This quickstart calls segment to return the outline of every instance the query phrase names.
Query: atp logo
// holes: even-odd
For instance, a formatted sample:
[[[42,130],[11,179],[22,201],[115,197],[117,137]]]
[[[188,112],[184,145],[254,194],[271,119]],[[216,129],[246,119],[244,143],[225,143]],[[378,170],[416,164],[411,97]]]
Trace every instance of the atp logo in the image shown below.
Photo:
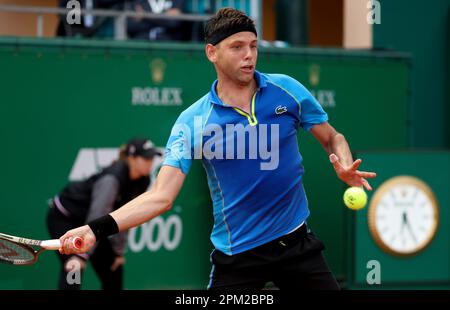
[[[108,166],[115,160],[118,158],[119,150],[118,148],[83,148],[79,150],[76,158],[71,170],[69,177],[69,181],[76,181],[83,180],[89,177],[95,173]],[[161,165],[163,161],[163,157],[155,156],[153,160],[153,164],[150,175],[151,181],[152,184]],[[160,148],[161,153],[164,153],[164,150]]]
[[[77,181],[85,179],[89,177],[103,168],[109,165],[118,158],[118,154],[119,150],[116,148],[100,148],[96,149],[90,148],[83,148],[79,150],[79,151],[72,168],[69,177],[69,181]]]

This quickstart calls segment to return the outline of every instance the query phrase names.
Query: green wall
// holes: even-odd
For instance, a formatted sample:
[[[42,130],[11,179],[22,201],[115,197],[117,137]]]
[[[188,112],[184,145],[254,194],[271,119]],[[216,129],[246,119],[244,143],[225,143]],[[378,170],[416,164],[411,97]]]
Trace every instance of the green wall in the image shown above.
[[[46,200],[60,190],[67,181],[81,148],[93,150],[98,158],[106,148],[116,147],[135,135],[149,136],[159,146],[164,147],[173,124],[179,113],[208,91],[216,74],[206,59],[201,45],[172,45],[124,42],[21,39],[0,39],[0,138],[2,142],[1,162],[5,163],[0,181],[1,232],[39,239],[48,238],[45,226]],[[260,51],[258,69],[264,72],[286,73],[298,79],[314,93],[329,114],[330,122],[347,137],[353,149],[402,148],[409,146],[408,108],[409,104],[409,59],[399,54],[312,49],[267,49]],[[156,250],[128,251],[127,256],[125,287],[130,289],[149,288],[205,288],[208,281],[210,250],[209,233],[212,227],[212,215],[209,195],[202,166],[197,162],[189,175],[173,210],[163,216],[165,222],[171,215],[181,218],[183,231],[179,245],[170,250],[161,247]],[[311,211],[310,225],[327,246],[326,257],[339,280],[346,280],[346,212],[341,198],[345,185],[337,179],[325,153],[311,135],[301,131],[299,141],[306,170],[304,180]],[[37,266],[28,267],[0,266],[0,289],[55,289],[58,266],[54,253],[44,253]],[[85,288],[99,288],[92,270],[88,270]],[[160,234],[157,229],[148,242],[153,244]],[[364,162],[361,169],[372,169]],[[145,95],[136,96],[136,89]]]
[[[350,247],[348,265],[349,277],[348,281],[351,288],[368,289],[388,289],[392,288],[415,289],[433,288],[438,289],[448,289],[450,285],[450,254],[448,247],[450,240],[450,214],[448,206],[450,202],[450,194],[448,190],[450,182],[450,152],[446,151],[371,151],[357,154],[370,166],[378,172],[377,178],[372,182],[375,189],[374,193],[369,193],[369,206],[356,212],[348,211],[349,227],[350,233],[348,234]],[[412,176],[419,179],[429,186],[436,198],[439,211],[437,231],[430,244],[417,254],[409,256],[395,256],[384,251],[376,244],[369,231],[368,224],[368,214],[372,198],[377,188],[387,180],[400,175]],[[369,285],[366,281],[368,272],[367,261],[375,260],[380,263],[381,283]],[[420,227],[417,221],[411,226],[412,231],[417,232]],[[395,207],[398,209],[402,208],[400,203]],[[403,236],[400,232],[396,235]]]
[[[450,53],[448,46],[450,28],[449,21],[450,0],[429,1],[413,0],[399,0],[393,1],[381,0],[381,24],[373,26],[373,45],[375,49],[384,49],[408,52],[412,55],[412,89],[413,97],[411,109],[412,135],[412,146],[419,147],[450,147],[450,131],[448,123],[450,101],[447,90],[449,77],[446,71]]]

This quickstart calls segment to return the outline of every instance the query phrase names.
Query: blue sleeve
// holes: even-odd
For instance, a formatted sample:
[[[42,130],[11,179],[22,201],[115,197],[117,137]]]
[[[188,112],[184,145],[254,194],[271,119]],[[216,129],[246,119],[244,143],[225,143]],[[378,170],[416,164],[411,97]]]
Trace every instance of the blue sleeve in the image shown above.
[[[305,130],[309,131],[314,125],[323,123],[328,121],[328,116],[320,104],[308,90],[299,82],[293,78],[286,75],[278,74],[270,74],[270,79],[282,88],[295,99],[295,101],[299,104],[299,108],[300,126]]]
[[[213,107],[210,101],[209,92],[183,112],[180,115],[172,129],[165,151],[165,157],[163,165],[171,166],[180,169],[185,175],[189,172],[193,159],[202,159],[202,131],[205,125]]]
[[[184,121],[184,117],[180,116],[173,127],[168,141],[166,146],[163,165],[166,165],[178,168],[186,175],[189,171],[192,163],[193,155],[193,127],[189,123]]]
[[[304,88],[305,96],[301,99],[300,104],[300,126],[305,130],[309,131],[314,125],[323,123],[328,121],[328,116],[319,103],[305,87],[302,85],[300,86]]]

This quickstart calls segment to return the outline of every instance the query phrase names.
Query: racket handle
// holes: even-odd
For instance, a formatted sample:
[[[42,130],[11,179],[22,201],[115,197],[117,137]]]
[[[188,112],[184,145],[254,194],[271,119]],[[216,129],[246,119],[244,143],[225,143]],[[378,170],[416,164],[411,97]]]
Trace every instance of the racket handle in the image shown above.
[[[75,237],[77,238],[74,238],[72,242],[74,247],[77,249],[81,249],[83,246],[83,239],[79,237]]]

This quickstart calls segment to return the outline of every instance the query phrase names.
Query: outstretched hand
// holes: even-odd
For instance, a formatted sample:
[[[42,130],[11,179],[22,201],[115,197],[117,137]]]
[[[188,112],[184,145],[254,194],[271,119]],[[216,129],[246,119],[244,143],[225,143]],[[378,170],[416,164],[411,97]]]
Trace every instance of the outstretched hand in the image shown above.
[[[330,154],[329,158],[335,170],[338,177],[344,182],[348,185],[354,187],[352,186],[360,187],[364,186],[367,190],[371,191],[372,189],[369,183],[366,179],[371,178],[375,178],[377,173],[373,172],[360,171],[356,169],[358,169],[362,161],[360,158],[356,160],[348,167],[343,166],[339,161],[339,158],[334,154]]]
[[[78,254],[88,252],[95,243],[96,242],[96,238],[94,234],[88,225],[86,225],[73,229],[65,233],[60,239],[61,247],[58,251],[62,254]],[[83,241],[81,249],[74,248],[73,241],[76,237],[80,237]]]

